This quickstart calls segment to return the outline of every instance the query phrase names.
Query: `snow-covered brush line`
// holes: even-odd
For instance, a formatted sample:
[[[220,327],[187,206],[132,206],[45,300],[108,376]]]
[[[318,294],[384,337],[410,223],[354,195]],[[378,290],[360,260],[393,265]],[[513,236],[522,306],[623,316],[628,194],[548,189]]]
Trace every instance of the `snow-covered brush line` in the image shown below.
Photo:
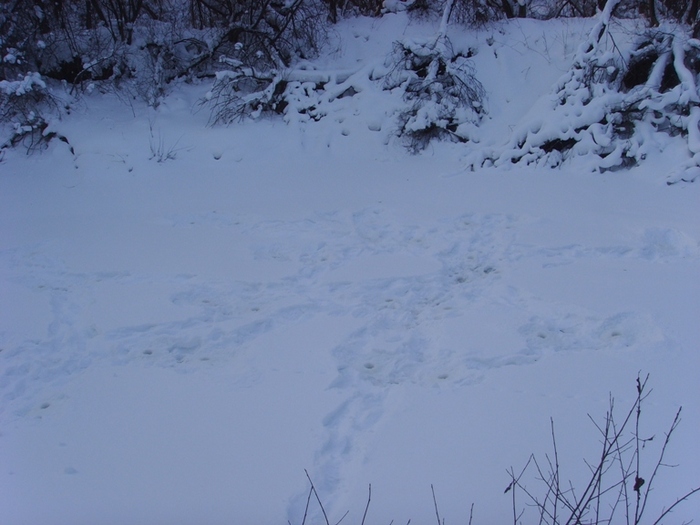
[[[474,50],[455,50],[447,34],[448,24],[455,0],[446,3],[438,30],[434,36],[420,39],[404,39],[394,43],[393,49],[383,61],[377,60],[351,71],[323,71],[301,68],[260,70],[246,66],[239,60],[223,57],[221,61],[234,69],[217,72],[215,83],[205,102],[210,103],[212,110],[211,122],[228,124],[245,118],[258,118],[262,115],[283,114],[288,122],[303,119],[317,121],[331,113],[333,102],[366,90],[388,90],[401,96],[405,106],[399,109],[395,117],[397,123],[395,132],[413,153],[421,151],[434,139],[448,139],[460,142],[468,142],[484,113],[485,90],[477,78],[470,59]]]
[[[612,13],[618,1],[609,1],[587,39],[580,45],[571,67],[559,80],[550,95],[543,97],[515,129],[506,146],[477,152],[470,157],[471,166],[493,165],[498,166],[531,164],[554,167],[569,159],[586,157],[590,169],[600,171],[626,168],[644,161],[650,152],[663,148],[669,137],[681,135],[687,140],[687,158],[669,177],[669,183],[695,180],[700,172],[699,112],[700,96],[696,80],[700,70],[700,41],[691,37],[691,27],[668,23],[644,30],[627,51],[621,49],[611,33]]]
[[[341,121],[348,112],[370,111],[353,100],[356,94],[366,92],[371,97],[390,91],[391,99],[384,111],[387,122],[370,128],[391,128],[391,134],[416,154],[437,139],[464,143],[467,167],[526,165],[554,167],[575,160],[592,172],[629,168],[668,146],[670,140],[685,141],[685,156],[668,176],[668,182],[693,181],[700,175],[700,41],[694,38],[690,22],[668,18],[648,28],[638,22],[613,18],[620,0],[609,0],[563,74],[548,93],[541,97],[497,142],[485,136],[482,127],[491,107],[500,107],[505,102],[483,85],[484,68],[498,66],[487,62],[476,68],[473,58],[479,51],[462,27],[459,35],[452,12],[460,7],[459,1],[445,2],[434,35],[406,36],[394,41],[393,47],[349,67],[331,68],[308,57],[296,57],[271,28],[261,32],[243,26],[208,32],[189,32],[180,38],[166,32],[162,23],[134,30],[134,46],[114,46],[111,61],[118,65],[107,81],[156,107],[165,99],[166,85],[179,78],[216,77],[204,101],[211,110],[210,124],[231,124],[246,118],[281,117],[289,124],[318,121],[332,114]],[[62,114],[55,94],[60,88],[35,71],[14,82],[4,80],[0,83],[6,139],[2,148],[24,144],[33,148],[63,135],[53,131],[54,115]],[[303,38],[310,50],[326,37],[321,28],[304,27]],[[391,3],[387,3],[384,16],[410,18]],[[95,67],[95,59],[81,62],[76,80]],[[272,18],[301,16],[277,8]],[[294,9],[302,9],[302,2],[294,2]],[[507,22],[498,31],[508,30]]]
[[[543,461],[532,454],[518,473],[511,467],[507,473],[511,479],[503,493],[509,495],[514,525],[521,523],[538,523],[542,525],[560,525],[578,523],[597,525],[661,523],[679,506],[687,503],[700,493],[700,485],[694,486],[664,505],[656,516],[649,515],[651,497],[661,471],[675,467],[665,462],[673,434],[680,424],[682,407],[678,408],[668,429],[663,432],[663,439],[656,440],[656,450],[651,450],[657,434],[640,428],[644,403],[653,391],[647,387],[649,374],[644,377],[638,376],[636,380],[636,396],[630,406],[620,414],[611,393],[608,410],[600,423],[590,415],[588,417],[600,435],[600,453],[597,458],[583,460],[588,472],[583,478],[583,486],[573,486],[571,480],[563,478],[566,466],[560,463],[554,419],[550,419],[551,431],[551,455],[546,455]],[[339,524],[350,514],[348,510],[337,520],[331,520],[310,474],[305,470],[309,485],[301,525],[306,525],[313,513],[312,502],[319,508],[314,523]],[[434,485],[430,485],[437,525],[443,525],[447,522],[441,516]],[[372,501],[372,485],[369,483],[367,500],[360,524],[365,525]],[[473,524],[475,504],[471,503],[467,524]],[[531,519],[529,512],[535,512],[540,518]],[[534,489],[527,482],[538,483]]]
[[[487,112],[485,102],[496,103],[483,88],[471,58],[478,50],[453,48],[446,29],[452,2],[446,6],[441,24],[434,38],[398,40],[382,64],[378,61],[350,71],[319,70],[297,68],[261,72],[234,62],[234,70],[220,72],[209,96],[213,123],[228,123],[248,117],[255,118],[268,114],[282,114],[287,122],[302,120],[318,120],[333,112],[333,103],[362,91],[383,90],[398,91],[404,105],[394,110],[394,132],[412,152],[419,152],[433,140],[444,139],[467,143],[467,165],[472,168],[484,166],[533,165],[555,167],[579,157],[588,170],[601,171],[628,168],[645,160],[650,153],[662,150],[672,137],[681,136],[687,145],[687,157],[668,176],[668,183],[694,180],[700,172],[700,98],[696,78],[700,72],[700,41],[691,38],[690,27],[668,22],[657,27],[640,30],[617,24],[611,15],[618,2],[610,1],[580,46],[568,71],[558,80],[550,94],[542,97],[514,128],[505,146],[481,145],[480,124]],[[627,47],[619,43],[631,31],[638,35]]]
[[[0,144],[0,151],[13,146],[22,145],[31,151],[55,138],[59,138],[67,143],[67,139],[50,127],[50,121],[60,112],[58,101],[38,72],[31,72],[18,81],[0,80],[0,123],[4,126],[3,134],[7,137],[4,142]]]

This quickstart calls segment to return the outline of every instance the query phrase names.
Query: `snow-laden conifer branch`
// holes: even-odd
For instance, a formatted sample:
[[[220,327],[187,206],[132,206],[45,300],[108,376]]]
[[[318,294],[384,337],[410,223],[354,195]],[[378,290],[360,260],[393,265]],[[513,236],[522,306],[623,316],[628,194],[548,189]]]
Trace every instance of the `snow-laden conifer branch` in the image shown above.
[[[531,164],[554,167],[573,157],[587,157],[591,169],[602,171],[628,167],[644,160],[664,140],[660,135],[681,135],[687,138],[688,155],[678,172],[669,175],[671,180],[693,180],[700,171],[700,149],[697,111],[700,95],[696,79],[700,71],[700,51],[689,27],[668,22],[644,31],[629,52],[622,54],[609,34],[613,12],[620,0],[609,0],[586,39],[580,45],[569,69],[555,85],[550,95],[542,98],[515,128],[507,144],[500,148],[475,152],[469,161],[472,166],[490,165]]]

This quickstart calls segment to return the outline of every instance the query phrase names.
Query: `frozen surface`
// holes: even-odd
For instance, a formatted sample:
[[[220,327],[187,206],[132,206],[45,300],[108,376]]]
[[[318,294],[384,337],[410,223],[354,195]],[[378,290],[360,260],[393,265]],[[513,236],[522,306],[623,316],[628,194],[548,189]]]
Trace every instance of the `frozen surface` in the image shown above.
[[[373,493],[368,523],[434,522],[432,483],[446,523],[465,522],[474,501],[474,523],[506,523],[512,520],[506,470],[550,449],[550,416],[555,421],[562,462],[574,483],[586,474],[583,458],[596,457],[598,437],[586,414],[603,417],[611,392],[621,407],[633,402],[637,372],[650,373],[653,390],[643,417],[648,433],[663,433],[682,404],[684,420],[673,440],[668,462],[680,465],[658,480],[654,510],[699,483],[700,322],[700,190],[697,184],[666,186],[663,175],[678,161],[672,144],[635,170],[594,175],[571,164],[559,170],[463,171],[462,157],[472,145],[437,144],[414,158],[388,138],[392,123],[380,94],[360,93],[337,116],[312,124],[267,121],[206,129],[207,114],[192,111],[207,86],[182,87],[157,110],[128,106],[108,97],[88,97],[82,108],[59,125],[77,153],[58,142],[41,156],[9,151],[0,167],[0,522],[7,525],[301,523],[308,492],[307,468],[334,524],[349,509],[349,522],[360,523],[370,482]],[[475,35],[475,67],[491,98],[483,141],[496,141],[561,74],[587,24],[550,26],[525,23]],[[356,20],[337,29],[349,43],[328,60],[340,67],[381,56],[392,48],[388,31],[422,34],[430,30],[397,16],[378,21]],[[673,513],[673,523],[700,516],[697,498]],[[158,148],[176,157],[158,163]],[[311,520],[323,520],[313,506]]]

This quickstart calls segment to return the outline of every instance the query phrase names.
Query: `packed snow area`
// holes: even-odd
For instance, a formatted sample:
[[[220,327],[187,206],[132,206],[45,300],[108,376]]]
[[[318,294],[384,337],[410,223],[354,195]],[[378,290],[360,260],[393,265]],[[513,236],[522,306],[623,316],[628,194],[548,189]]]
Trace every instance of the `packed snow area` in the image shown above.
[[[677,408],[683,405],[682,422],[672,437],[665,463],[678,465],[660,472],[647,513],[653,517],[700,481],[700,247],[700,184],[666,185],[666,175],[685,158],[683,141],[663,140],[641,166],[627,171],[591,173],[584,158],[552,168],[466,170],[466,158],[483,145],[506,144],[509,133],[565,73],[592,20],[540,22],[521,20],[474,31],[451,26],[452,42],[477,50],[472,63],[489,99],[477,144],[435,143],[419,155],[410,155],[392,135],[394,113],[401,103],[390,91],[368,88],[334,102],[320,122],[281,117],[208,128],[209,111],[199,105],[210,85],[177,86],[156,110],[112,95],[87,94],[69,116],[54,125],[75,150],[56,140],[40,155],[8,150],[0,163],[0,522],[7,525],[301,524],[309,491],[306,468],[331,522],[361,523],[371,482],[372,499],[365,523],[430,523],[436,520],[431,484],[445,524],[466,523],[473,502],[473,524],[513,523],[508,469],[520,470],[530,455],[551,453],[550,417],[554,422],[562,478],[580,487],[598,453],[600,435],[588,416],[601,423],[613,395],[621,415],[636,397],[636,376],[649,374],[653,391],[643,406],[641,434],[658,438],[646,444],[642,468],[651,469]],[[333,51],[319,60],[319,67],[346,70],[383,62],[396,39],[429,37],[437,27],[399,15],[342,21],[331,36]],[[664,523],[679,523],[700,517],[700,497],[675,508]],[[312,498],[306,523],[326,523],[317,502]],[[537,524],[539,516],[531,510],[521,522]]]

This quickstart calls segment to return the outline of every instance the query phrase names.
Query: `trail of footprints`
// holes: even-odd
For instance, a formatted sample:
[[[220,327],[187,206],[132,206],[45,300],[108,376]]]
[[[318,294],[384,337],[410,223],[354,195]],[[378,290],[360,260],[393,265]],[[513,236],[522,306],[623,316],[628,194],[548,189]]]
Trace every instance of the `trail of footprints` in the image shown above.
[[[187,372],[235,358],[264,334],[323,314],[352,317],[355,328],[334,348],[318,348],[331,353],[337,367],[337,376],[328,387],[344,392],[345,401],[323,420],[327,438],[316,459],[317,485],[332,490],[366,430],[382,418],[384,400],[393,385],[409,383],[425,387],[447,386],[458,388],[480,380],[492,368],[533,363],[550,352],[629,347],[640,341],[661,340],[663,336],[650,320],[629,312],[601,318],[574,311],[557,313],[524,290],[508,285],[508,270],[523,259],[535,257],[546,265],[567,264],[586,257],[635,257],[650,260],[698,257],[697,242],[679,231],[648,229],[634,246],[592,247],[541,247],[518,244],[519,217],[469,214],[423,226],[403,225],[382,208],[348,213],[324,213],[296,222],[251,222],[248,218],[211,213],[173,216],[162,221],[170,227],[204,226],[228,229],[247,239],[252,261],[278,261],[290,267],[287,276],[255,282],[205,280],[197,276],[133,275],[128,272],[75,273],[48,255],[42,245],[0,253],[0,262],[15,283],[47,297],[52,321],[31,339],[22,340],[9,331],[0,332],[0,399],[14,416],[22,416],[48,403],[38,394],[46,383],[59,384],[97,361],[109,360],[117,364],[140,362]],[[129,325],[102,331],[84,321],[101,282],[137,284],[156,280],[166,284],[171,304],[190,313],[180,320]],[[518,310],[528,319],[517,331],[521,345],[485,354],[439,342],[444,322],[462,319],[467,305],[501,301]],[[435,261],[435,271],[407,275],[335,280],[332,273],[357,260],[370,265],[373,257],[390,254]]]

